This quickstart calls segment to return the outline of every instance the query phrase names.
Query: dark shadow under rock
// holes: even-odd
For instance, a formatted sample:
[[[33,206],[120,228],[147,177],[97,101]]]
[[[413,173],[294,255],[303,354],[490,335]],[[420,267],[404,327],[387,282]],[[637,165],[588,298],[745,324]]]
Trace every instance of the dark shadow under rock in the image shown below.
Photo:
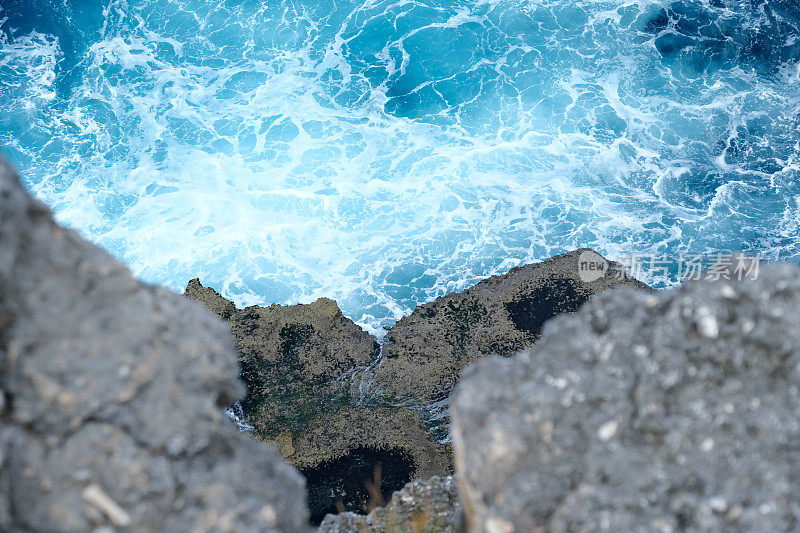
[[[381,505],[390,499],[392,494],[410,481],[415,470],[413,458],[403,449],[383,449],[360,447],[349,451],[347,455],[321,463],[315,467],[301,470],[307,481],[308,500],[312,524],[318,525],[327,514],[333,514],[344,511],[366,512],[370,506]]]
[[[544,281],[542,286],[524,295],[520,299],[505,303],[506,310],[516,329],[525,332],[535,339],[540,336],[542,327],[546,321],[562,313],[571,313],[576,311],[589,299],[589,294],[580,290],[579,283],[572,279],[566,278],[554,278]]]
[[[375,462],[383,456],[382,488],[386,501],[393,491],[399,489],[410,480],[451,474],[453,470],[450,446],[435,442],[428,432],[421,415],[407,408],[362,407],[343,407],[335,416],[317,420],[314,425],[299,434],[283,433],[278,440],[282,454],[308,477],[309,498],[313,515],[321,519],[324,514],[337,511],[336,502],[340,498],[344,509],[364,512],[371,503],[364,480],[372,480]],[[346,466],[355,477],[342,476],[330,465]],[[326,493],[320,492],[320,487],[329,487]],[[368,464],[371,456],[374,460],[372,464]],[[312,474],[317,478],[312,482]]]

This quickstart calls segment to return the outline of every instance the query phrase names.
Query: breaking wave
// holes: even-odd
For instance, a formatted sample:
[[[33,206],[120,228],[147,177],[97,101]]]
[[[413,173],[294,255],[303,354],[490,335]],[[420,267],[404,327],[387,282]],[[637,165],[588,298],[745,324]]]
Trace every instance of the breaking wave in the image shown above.
[[[112,0],[100,3],[59,0],[5,0],[0,17],[0,144],[25,177],[28,189],[55,209],[58,219],[112,252],[144,280],[180,289],[196,275],[240,304],[308,302],[322,295],[336,298],[347,315],[374,330],[409,312],[415,305],[494,273],[586,245],[612,258],[634,254],[670,254],[741,250],[770,259],[799,261],[800,225],[800,6],[793,0],[481,0],[289,1]],[[655,283],[675,283],[674,272]]]

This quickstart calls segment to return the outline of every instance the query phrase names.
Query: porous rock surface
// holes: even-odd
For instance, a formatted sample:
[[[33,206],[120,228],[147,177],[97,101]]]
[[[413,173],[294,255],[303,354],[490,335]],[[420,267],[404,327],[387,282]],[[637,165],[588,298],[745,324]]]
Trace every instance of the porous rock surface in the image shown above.
[[[386,506],[377,508],[367,515],[348,513],[326,516],[319,529],[319,533],[457,533],[462,530],[461,509],[456,480],[451,476],[412,481],[394,495]]]
[[[471,366],[456,389],[451,407],[458,482],[471,532],[594,531],[791,531],[800,527],[800,418],[800,318],[800,269],[778,264],[763,266],[758,280],[690,282],[678,289],[655,294],[622,290],[599,295],[573,316],[562,316],[549,322],[535,348],[510,359],[491,358]]]
[[[587,253],[604,262],[603,257],[588,249],[581,249],[539,262],[516,268],[503,275],[491,277],[460,293],[452,293],[416,308],[412,314],[399,320],[388,332],[376,383],[388,400],[428,403],[447,397],[466,366],[479,359],[492,355],[508,356],[530,346],[539,338],[543,323],[556,315],[575,311],[595,294],[611,288],[626,287],[649,289],[646,285],[626,275],[621,265],[608,261],[609,268],[597,280],[585,281],[580,274],[578,260]]]
[[[142,531],[306,531],[307,517],[303,478],[272,449],[241,433],[224,419],[222,408],[245,392],[237,378],[236,354],[223,323],[201,307],[171,292],[139,284],[128,270],[103,251],[55,223],[48,209],[28,196],[12,169],[0,160],[0,426],[0,531],[91,531],[99,528]]]

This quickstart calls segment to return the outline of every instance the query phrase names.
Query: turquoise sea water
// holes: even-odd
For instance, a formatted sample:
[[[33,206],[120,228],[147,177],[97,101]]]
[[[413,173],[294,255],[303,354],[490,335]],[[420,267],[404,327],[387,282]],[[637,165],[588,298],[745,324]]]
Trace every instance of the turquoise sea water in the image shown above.
[[[179,290],[195,275],[241,304],[308,302],[322,295],[336,298],[347,315],[372,328],[390,323],[424,301],[508,268],[587,245],[612,258],[632,254],[671,254],[740,250],[800,263],[800,4],[795,0],[417,0],[359,1],[217,0],[0,0],[0,144],[35,195],[53,207],[59,219],[118,256],[143,279]],[[675,277],[651,280],[663,286]]]

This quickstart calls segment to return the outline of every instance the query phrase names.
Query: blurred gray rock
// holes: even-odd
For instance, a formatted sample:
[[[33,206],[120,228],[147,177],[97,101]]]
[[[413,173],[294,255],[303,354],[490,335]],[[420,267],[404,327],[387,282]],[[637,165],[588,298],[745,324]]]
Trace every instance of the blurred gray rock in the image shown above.
[[[171,292],[139,284],[128,270],[103,251],[55,223],[48,209],[28,196],[10,166],[0,160],[0,396],[0,531],[88,531],[107,526],[119,531],[306,531],[307,515],[302,477],[272,449],[237,431],[224,417],[221,409],[244,393],[238,378],[236,354],[225,325],[201,307]]]
[[[319,533],[418,533],[425,532],[448,533],[458,533],[461,529],[460,517],[461,509],[456,482],[452,476],[413,481],[396,493],[385,507],[379,507],[366,515],[347,513],[326,516],[319,529]]]
[[[456,471],[471,532],[591,531],[788,531],[800,528],[800,395],[800,269],[785,265],[764,265],[757,281],[693,281],[678,289],[655,294],[623,290],[598,295],[574,316],[560,316],[547,324],[536,347],[511,359],[491,358],[469,367],[455,392],[452,408]]]

